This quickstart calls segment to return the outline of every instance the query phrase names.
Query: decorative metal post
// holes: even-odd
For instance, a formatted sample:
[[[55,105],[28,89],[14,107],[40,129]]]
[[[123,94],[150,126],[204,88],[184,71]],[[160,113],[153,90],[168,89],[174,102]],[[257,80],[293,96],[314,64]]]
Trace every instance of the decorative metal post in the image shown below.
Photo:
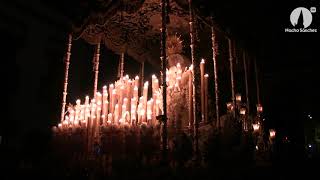
[[[257,93],[256,91],[257,97],[257,101],[259,105],[260,103],[260,93],[259,84],[258,71],[257,66],[256,59],[254,59],[254,63],[255,73],[256,89]]]
[[[167,159],[167,99],[167,95],[166,74],[167,62],[166,45],[167,21],[167,1],[165,0],[161,0],[161,12],[162,18],[161,37],[161,53],[162,79],[162,86],[163,110],[163,114],[161,119],[162,121],[162,150],[163,160],[166,161]]]
[[[236,110],[235,106],[236,108],[235,97],[235,88],[234,79],[233,64],[233,58],[232,47],[232,43],[230,38],[228,38],[229,52],[229,59],[230,69],[231,81],[232,97],[232,101],[234,109],[233,112],[233,116],[235,119],[236,115]]]
[[[141,77],[140,84],[140,88],[139,89],[141,90],[140,94],[141,92],[141,96],[143,96],[143,92],[144,82],[144,68],[145,70],[144,65],[145,62],[143,61],[141,64],[141,68],[140,66],[141,70],[140,68]]]
[[[121,60],[120,73],[120,79],[122,80],[123,79],[124,69],[124,52],[122,52],[121,55]]]
[[[218,48],[217,47],[216,38],[214,28],[215,27],[211,26],[211,30],[212,48],[212,54],[214,69],[214,75],[215,91],[215,95],[216,103],[215,101],[216,107],[216,113],[217,127],[220,128],[220,124],[219,109],[219,98],[218,81],[218,72],[216,60]]]
[[[198,137],[199,139],[198,133],[199,133],[198,129],[201,116],[201,112],[198,105],[197,101],[197,97],[199,97],[199,93],[196,89],[196,87],[199,87],[200,69],[199,65],[196,60],[195,57],[195,41],[194,36],[195,38],[194,31],[193,23],[194,21],[194,16],[192,8],[192,0],[189,0],[189,23],[190,35],[190,39],[191,57],[193,68],[193,94],[193,99],[194,125],[194,145],[196,158],[198,161],[199,157],[199,148]]]
[[[243,58],[244,72],[245,80],[246,96],[246,101],[247,113],[249,116],[250,108],[249,95],[248,80],[247,73],[247,69],[246,54],[244,50],[243,53]]]
[[[94,98],[96,98],[97,89],[98,81],[99,65],[100,49],[100,42],[99,42],[96,47],[96,51],[94,57],[94,70],[95,74],[94,81]]]
[[[67,52],[65,58],[65,72],[64,83],[63,96],[62,101],[61,118],[61,123],[64,119],[64,118],[66,102],[67,91],[68,81],[69,68],[71,52],[72,42],[72,34],[69,34],[68,37]]]

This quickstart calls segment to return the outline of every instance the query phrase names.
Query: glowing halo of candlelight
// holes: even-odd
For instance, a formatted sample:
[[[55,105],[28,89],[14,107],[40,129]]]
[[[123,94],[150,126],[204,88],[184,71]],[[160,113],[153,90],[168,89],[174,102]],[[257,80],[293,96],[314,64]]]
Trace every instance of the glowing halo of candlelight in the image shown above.
[[[252,125],[254,132],[257,132],[260,128],[260,124],[259,123],[256,123],[252,124]]]

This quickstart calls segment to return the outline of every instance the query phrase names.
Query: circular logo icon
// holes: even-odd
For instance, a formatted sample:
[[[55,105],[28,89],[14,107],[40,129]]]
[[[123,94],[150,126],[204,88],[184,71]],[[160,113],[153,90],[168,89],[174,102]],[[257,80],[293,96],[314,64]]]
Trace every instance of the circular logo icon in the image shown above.
[[[305,28],[309,27],[312,22],[312,16],[311,12],[307,9],[303,7],[299,7],[295,9],[291,12],[290,18],[291,24],[294,26],[300,26]]]

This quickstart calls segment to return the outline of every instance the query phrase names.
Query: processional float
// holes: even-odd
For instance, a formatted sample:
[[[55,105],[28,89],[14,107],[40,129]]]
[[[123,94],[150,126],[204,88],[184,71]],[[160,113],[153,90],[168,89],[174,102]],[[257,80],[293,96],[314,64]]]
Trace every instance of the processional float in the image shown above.
[[[167,156],[169,146],[168,140],[183,131],[191,136],[194,146],[195,157],[199,157],[199,127],[209,125],[213,128],[220,129],[223,125],[221,115],[222,110],[219,106],[221,103],[219,85],[225,81],[219,78],[219,60],[229,64],[231,88],[231,102],[227,102],[227,108],[234,118],[241,120],[244,132],[250,129],[257,130],[261,121],[249,122],[248,116],[250,104],[249,103],[248,68],[249,53],[242,48],[243,69],[245,82],[245,102],[241,103],[241,95],[235,93],[237,89],[234,78],[236,47],[234,39],[219,26],[215,22],[213,17],[204,17],[191,0],[186,1],[176,0],[147,0],[122,3],[116,3],[100,6],[106,6],[108,10],[103,12],[95,12],[85,19],[81,27],[75,27],[73,32],[68,37],[67,50],[65,58],[65,74],[63,90],[61,116],[60,123],[53,128],[55,134],[61,138],[76,132],[81,135],[82,147],[89,154],[94,154],[96,146],[102,146],[111,142],[115,142],[118,136],[118,140],[126,144],[126,136],[131,136],[137,144],[141,143],[141,137],[147,134],[153,138],[155,150],[162,150],[163,159]],[[85,96],[77,100],[75,104],[66,107],[69,81],[68,77],[72,58],[71,53],[72,41],[81,38],[89,43],[95,45],[95,52],[93,60],[94,72],[93,92],[91,96]],[[119,55],[119,79],[113,83],[105,84],[100,91],[98,83],[99,72],[100,51],[102,45]],[[141,74],[133,77],[125,74],[124,63],[124,56],[129,56],[141,63]],[[201,55],[197,54],[198,36],[204,36],[211,47],[211,57],[212,61],[201,59]],[[150,82],[144,80],[144,63],[148,63],[156,67],[160,67],[160,77],[153,75]],[[222,46],[218,47],[219,39],[227,40],[228,60],[218,58],[218,51]],[[257,66],[255,66],[258,104],[257,109],[258,118],[262,112],[262,107],[259,95],[259,86],[257,76]],[[200,34],[201,25],[210,29],[207,35]],[[190,58],[185,57],[185,42],[189,43],[190,47],[187,51]],[[205,70],[211,68],[212,76]],[[213,81],[208,80],[211,76]],[[215,116],[210,115],[213,111]],[[210,90],[209,86],[215,88]]]

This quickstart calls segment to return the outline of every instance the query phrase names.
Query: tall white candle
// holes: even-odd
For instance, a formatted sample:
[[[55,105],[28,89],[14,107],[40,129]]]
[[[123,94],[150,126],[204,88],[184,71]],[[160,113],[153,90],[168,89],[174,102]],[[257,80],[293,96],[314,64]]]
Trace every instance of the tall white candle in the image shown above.
[[[101,123],[101,118],[100,120],[101,114],[101,101],[99,101],[97,102],[96,117],[97,117],[96,122],[97,120],[96,124],[98,127]]]
[[[114,116],[114,121],[117,125],[119,122],[119,105],[117,104],[115,105]]]
[[[122,111],[121,116],[123,119],[125,112],[126,114],[126,107],[127,107],[124,103],[122,106]]]
[[[204,118],[204,81],[205,61],[206,60],[202,59],[200,64],[201,80],[201,110],[202,118],[201,120],[205,119]]]
[[[136,122],[136,105],[132,105],[131,108],[131,124]]]
[[[147,105],[148,95],[148,90],[149,84],[147,80],[144,85],[143,92],[143,107],[144,111],[148,110],[147,109]],[[145,116],[144,119],[146,119],[146,114],[147,116],[146,111],[144,115]]]
[[[135,86],[133,90],[133,97],[137,99],[138,99],[138,86]]]
[[[114,110],[116,102],[116,96],[117,94],[116,89],[113,89],[112,94],[110,110],[111,113],[114,113]]]
[[[139,87],[139,76],[136,76],[135,79],[134,85],[135,87]]]
[[[110,124],[113,122],[113,118],[112,120],[113,116],[112,113],[109,113],[108,115],[108,119],[107,123]]]
[[[103,86],[102,101],[102,114],[105,115],[106,115],[105,110],[106,112],[105,102],[108,101],[108,95],[107,86]]]
[[[123,104],[124,92],[125,88],[123,84],[120,88],[119,96],[118,103],[120,108],[119,109],[119,114],[121,117],[122,113],[122,109],[121,108]]]
[[[147,111],[146,109],[147,113],[146,111],[147,115],[147,122],[148,124],[152,124],[151,119],[152,121],[152,108],[151,110],[152,106],[152,102],[150,99],[147,103]]]
[[[113,108],[112,109],[113,105],[113,94],[114,90],[113,92],[114,88],[114,86],[115,85],[111,84],[109,86],[109,97],[110,107],[108,108],[110,108],[110,112],[114,112],[112,111],[111,111]]]

